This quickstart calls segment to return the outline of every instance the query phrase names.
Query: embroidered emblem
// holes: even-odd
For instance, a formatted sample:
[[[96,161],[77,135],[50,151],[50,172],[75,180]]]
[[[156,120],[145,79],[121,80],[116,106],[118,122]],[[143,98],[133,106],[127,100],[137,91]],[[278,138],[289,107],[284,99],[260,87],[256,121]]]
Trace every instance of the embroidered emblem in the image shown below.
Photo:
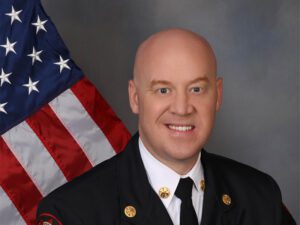
[[[38,223],[36,224],[41,225],[62,225],[62,223],[53,215],[49,213],[44,213],[40,214],[38,218]]]
[[[52,222],[44,222],[41,224],[46,225],[52,225]]]

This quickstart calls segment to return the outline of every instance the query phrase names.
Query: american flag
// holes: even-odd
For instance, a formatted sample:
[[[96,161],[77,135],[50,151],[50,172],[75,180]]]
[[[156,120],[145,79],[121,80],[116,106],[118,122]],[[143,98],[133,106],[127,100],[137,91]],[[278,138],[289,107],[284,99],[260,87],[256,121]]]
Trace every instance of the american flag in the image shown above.
[[[0,225],[35,224],[35,217],[37,206],[42,197],[61,185],[88,170],[95,165],[121,151],[131,137],[128,131],[96,89],[88,80],[72,60],[69,53],[52,22],[43,9],[40,0],[1,0],[0,5],[0,144]]]

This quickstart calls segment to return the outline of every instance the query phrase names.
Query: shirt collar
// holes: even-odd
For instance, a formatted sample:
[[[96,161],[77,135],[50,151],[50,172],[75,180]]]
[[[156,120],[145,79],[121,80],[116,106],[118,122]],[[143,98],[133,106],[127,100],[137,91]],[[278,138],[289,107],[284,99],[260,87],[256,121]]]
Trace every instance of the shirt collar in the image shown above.
[[[174,195],[176,189],[179,182],[180,178],[190,177],[194,181],[194,185],[197,191],[202,192],[200,185],[200,181],[204,179],[203,169],[200,158],[201,158],[201,151],[195,164],[191,170],[185,175],[180,175],[155,158],[146,148],[142,141],[139,137],[139,147],[142,160],[145,167],[149,182],[155,192],[159,195],[159,191],[162,187],[166,187],[170,190],[170,194],[168,198],[160,198],[167,209]]]

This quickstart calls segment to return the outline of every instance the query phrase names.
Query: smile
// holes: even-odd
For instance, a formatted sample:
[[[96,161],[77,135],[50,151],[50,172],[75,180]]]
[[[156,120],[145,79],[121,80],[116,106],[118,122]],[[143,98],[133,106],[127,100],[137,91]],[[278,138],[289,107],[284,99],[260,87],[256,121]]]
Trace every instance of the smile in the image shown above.
[[[185,125],[186,126],[180,125],[181,126],[177,125],[168,125],[168,127],[169,129],[183,132],[189,131],[193,129],[194,127],[195,126]]]

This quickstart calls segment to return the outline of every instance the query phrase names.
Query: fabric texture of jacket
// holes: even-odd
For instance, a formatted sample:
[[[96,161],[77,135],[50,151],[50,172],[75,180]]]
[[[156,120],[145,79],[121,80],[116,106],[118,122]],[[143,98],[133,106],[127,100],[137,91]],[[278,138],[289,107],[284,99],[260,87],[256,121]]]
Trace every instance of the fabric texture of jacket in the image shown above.
[[[142,225],[173,225],[169,215],[159,197],[152,188],[147,178],[146,172],[138,148],[138,134],[136,134],[128,144],[123,152],[100,164],[81,176],[57,189],[41,201],[38,210],[37,220],[38,224],[91,225],[127,225],[131,224]],[[282,203],[281,195],[277,184],[271,177],[250,167],[229,159],[206,152],[202,149],[201,160],[204,169],[205,183],[203,209],[201,225],[297,225]],[[126,209],[133,209],[133,214],[129,218]]]

